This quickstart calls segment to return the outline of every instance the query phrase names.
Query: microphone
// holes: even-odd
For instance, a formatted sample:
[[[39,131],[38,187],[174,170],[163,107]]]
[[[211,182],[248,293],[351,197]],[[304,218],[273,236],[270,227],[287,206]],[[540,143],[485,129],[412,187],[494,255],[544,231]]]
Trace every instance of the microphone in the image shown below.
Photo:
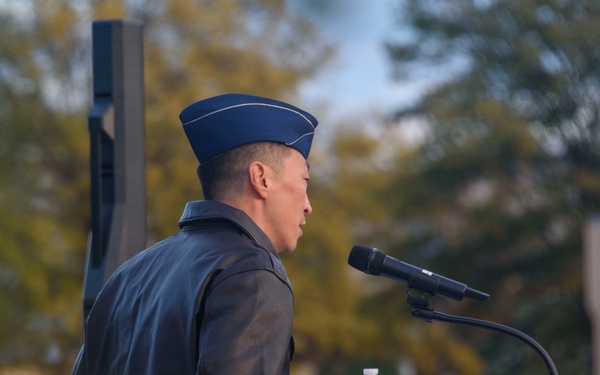
[[[348,260],[348,264],[354,268],[367,274],[378,276],[382,276],[407,283],[409,287],[433,294],[439,294],[455,300],[460,301],[465,297],[471,298],[476,300],[483,301],[487,299],[489,295],[480,291],[470,288],[464,284],[426,270],[408,264],[389,256],[375,248],[359,245],[355,245],[351,250]]]

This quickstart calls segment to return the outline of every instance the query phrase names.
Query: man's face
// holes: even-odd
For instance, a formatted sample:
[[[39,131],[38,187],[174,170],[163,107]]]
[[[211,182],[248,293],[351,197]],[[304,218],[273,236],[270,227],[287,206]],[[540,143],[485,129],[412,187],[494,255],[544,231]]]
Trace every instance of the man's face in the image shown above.
[[[295,248],[297,244],[298,238],[302,236],[302,229],[306,223],[305,216],[311,213],[312,209],[307,194],[307,186],[309,178],[309,172],[308,163],[300,153],[293,149],[291,155],[284,161],[285,168],[283,174],[275,178],[273,184],[273,188],[269,196],[269,219],[270,229],[267,234],[271,240],[278,253],[283,253],[292,252]]]

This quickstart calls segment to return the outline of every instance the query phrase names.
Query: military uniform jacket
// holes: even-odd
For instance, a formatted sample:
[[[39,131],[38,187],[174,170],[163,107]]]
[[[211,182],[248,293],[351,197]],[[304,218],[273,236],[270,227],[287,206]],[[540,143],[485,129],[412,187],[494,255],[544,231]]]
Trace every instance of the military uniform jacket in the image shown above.
[[[293,320],[293,295],[286,272],[270,240],[244,212],[215,201],[195,201],[187,204],[179,225],[182,231],[131,258],[116,271],[99,294],[85,322],[84,341],[72,374],[161,374],[284,374],[289,372],[289,362],[294,349],[291,335]]]

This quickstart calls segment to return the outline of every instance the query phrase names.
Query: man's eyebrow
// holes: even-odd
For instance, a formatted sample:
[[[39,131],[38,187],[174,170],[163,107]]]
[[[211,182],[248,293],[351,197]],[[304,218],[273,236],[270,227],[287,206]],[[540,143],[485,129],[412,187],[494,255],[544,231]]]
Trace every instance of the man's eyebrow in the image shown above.
[[[310,165],[308,161],[306,161],[306,166],[309,171],[310,169]]]

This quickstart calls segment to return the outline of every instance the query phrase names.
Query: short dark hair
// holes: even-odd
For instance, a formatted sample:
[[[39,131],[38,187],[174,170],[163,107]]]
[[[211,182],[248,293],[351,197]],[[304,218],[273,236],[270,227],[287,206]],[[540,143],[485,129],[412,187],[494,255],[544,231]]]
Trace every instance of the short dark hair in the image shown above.
[[[198,166],[197,173],[201,184],[205,199],[210,200],[219,200],[230,199],[234,195],[240,193],[242,188],[245,175],[250,164],[255,161],[259,161],[267,165],[274,170],[277,175],[281,175],[284,171],[284,161],[291,153],[292,149],[284,144],[275,142],[256,142],[234,148],[219,155]]]

